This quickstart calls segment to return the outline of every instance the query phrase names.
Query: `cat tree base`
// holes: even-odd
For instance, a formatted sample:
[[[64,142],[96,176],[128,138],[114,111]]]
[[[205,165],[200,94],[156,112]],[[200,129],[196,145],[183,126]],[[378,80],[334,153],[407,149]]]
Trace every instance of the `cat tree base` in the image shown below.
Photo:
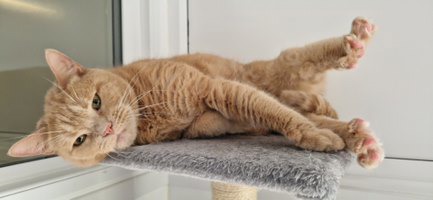
[[[212,188],[212,200],[257,200],[257,189],[254,187],[247,187],[249,186],[231,184],[219,182],[212,182],[211,186]]]

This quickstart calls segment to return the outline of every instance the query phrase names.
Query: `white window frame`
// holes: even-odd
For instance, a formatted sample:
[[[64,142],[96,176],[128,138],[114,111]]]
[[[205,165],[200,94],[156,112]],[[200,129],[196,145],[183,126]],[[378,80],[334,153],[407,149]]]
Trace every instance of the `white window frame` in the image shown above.
[[[175,55],[184,54],[188,53],[188,38],[187,34],[188,30],[187,23],[188,18],[187,14],[187,0],[129,0],[127,1],[122,1],[122,23],[123,63],[127,64],[138,59],[167,57]]]
[[[101,166],[85,169],[76,168],[59,157],[53,157],[9,166],[0,168],[0,199],[15,199],[27,195],[42,195],[44,199],[68,199],[82,195],[121,181],[131,177],[137,176],[146,172],[140,171],[132,171],[114,167]],[[168,56],[187,53],[187,0],[130,0],[126,1],[121,1],[122,5],[122,49],[123,63],[127,64],[133,61],[145,58],[166,57]],[[48,188],[55,193],[40,193]],[[78,180],[79,185],[75,184]]]

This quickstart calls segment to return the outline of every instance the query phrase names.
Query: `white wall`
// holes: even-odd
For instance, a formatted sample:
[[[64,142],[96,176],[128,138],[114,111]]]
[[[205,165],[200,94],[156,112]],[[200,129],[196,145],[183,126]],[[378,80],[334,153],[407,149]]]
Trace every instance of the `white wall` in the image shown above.
[[[433,1],[427,0],[411,1],[407,0],[383,1],[330,0],[326,1],[298,0],[263,0],[259,1],[241,0],[189,0],[190,52],[208,52],[245,62],[260,59],[271,59],[278,55],[280,51],[288,47],[299,46],[319,40],[349,33],[352,19],[358,16],[364,16],[373,20],[379,28],[377,33],[360,64],[358,69],[350,71],[336,71],[330,74],[327,97],[339,112],[342,119],[350,120],[355,117],[361,117],[371,122],[371,126],[382,140],[388,157],[378,169],[371,171],[359,168],[356,164],[352,165],[342,182],[338,199],[433,199],[433,161],[433,68],[433,11]]]
[[[323,39],[348,33],[352,19],[359,15],[370,18],[378,25],[379,29],[365,56],[356,70],[332,73],[329,80],[328,98],[341,115],[342,119],[361,117],[371,122],[372,127],[384,143],[387,156],[404,158],[433,159],[433,58],[432,54],[433,50],[433,1],[428,0],[410,1],[406,0],[390,1],[377,1],[333,0],[328,1],[282,0],[251,1],[247,0],[190,0],[189,16],[190,26],[190,52],[209,52],[243,61],[272,58],[278,55],[280,51],[288,47],[296,46]]]

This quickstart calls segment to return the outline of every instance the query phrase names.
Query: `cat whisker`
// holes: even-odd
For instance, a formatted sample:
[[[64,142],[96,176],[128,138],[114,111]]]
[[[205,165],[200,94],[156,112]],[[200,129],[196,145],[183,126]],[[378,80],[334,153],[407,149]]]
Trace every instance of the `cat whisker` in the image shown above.
[[[58,135],[57,135],[53,137],[48,139],[49,140],[45,140],[44,139],[43,144],[54,143],[58,142],[62,140],[64,140],[63,142],[67,143],[68,141],[64,138],[61,137],[64,135],[60,134]]]
[[[163,112],[154,112],[150,113],[142,112],[139,111],[153,107],[166,104],[168,102],[160,102],[162,103],[158,103],[150,105],[145,106],[140,108],[135,109],[131,109],[133,113],[125,115],[125,116],[126,117],[122,118],[123,114],[126,110],[122,109],[117,110],[114,121],[115,124],[118,124],[118,122],[124,119],[129,120],[137,117],[145,117],[155,115]]]
[[[77,94],[73,86],[71,85],[72,90],[76,99],[79,101],[80,101],[80,99]]]
[[[132,89],[130,90],[125,90],[124,95],[123,93],[122,97],[115,110],[114,122],[117,123],[120,119],[124,111],[124,110],[121,109],[121,106],[124,102],[128,93],[128,96],[130,92],[126,92],[128,91],[132,91]],[[157,90],[153,89],[157,86],[154,86],[152,89],[143,94],[136,96],[135,100],[132,101],[129,105],[129,106],[133,107],[133,105],[137,102],[143,97],[150,94],[151,92],[158,91],[167,91],[165,90]],[[132,109],[133,112],[138,112],[138,110],[136,109]],[[132,78],[130,82],[132,82],[133,79]]]
[[[8,141],[21,139],[27,137],[27,135],[23,135],[25,136],[10,137],[8,137],[1,140],[3,141]]]
[[[144,113],[131,114],[128,116],[155,116],[162,113],[166,113],[164,112],[142,112]]]
[[[164,105],[168,103],[167,101],[159,103],[158,103],[144,106],[136,109],[132,111],[139,111],[149,108],[155,107],[160,105]]]
[[[122,115],[124,111],[125,113],[125,109],[121,109],[121,105],[123,104],[125,100],[124,96],[119,103],[116,108],[115,111],[117,115],[115,115],[115,117],[114,121],[117,123],[118,120],[121,120],[119,119]],[[132,106],[133,103],[132,103],[128,106]],[[132,90],[133,89],[129,90],[132,91]]]
[[[128,83],[128,89],[124,91],[124,94],[123,94],[120,102],[119,103],[117,108],[119,108],[120,105],[123,104],[124,98],[126,94],[127,90],[129,94],[132,90],[133,92],[133,89],[131,85],[132,82],[136,80],[135,79],[139,77],[138,74],[139,76],[140,72],[145,68],[141,68],[131,79]]]
[[[119,157],[123,158],[127,158],[130,157],[126,154],[129,152],[121,151],[115,151],[112,153],[114,153]]]
[[[43,134],[41,135],[47,134],[58,133],[65,132],[63,131],[59,131],[61,130],[57,131],[53,131],[41,132],[36,133],[39,134]]]
[[[120,117],[120,108],[116,110],[115,111],[114,122],[113,120],[114,124],[118,124],[118,121]]]
[[[148,111],[141,111],[137,113],[129,114],[132,115],[154,115],[164,113],[168,113],[166,112],[160,111],[158,112],[150,110],[146,110]]]
[[[77,104],[79,103],[63,89],[57,85],[58,84],[46,78],[43,78],[46,80],[51,83],[57,88],[64,94],[74,102]]]
[[[115,157],[111,155],[109,154],[111,153],[105,153],[105,155],[106,155],[110,158],[114,160],[119,161],[120,159]]]
[[[31,134],[25,134],[25,135],[10,137],[8,137],[1,140],[4,141],[16,140],[24,138],[30,135]],[[59,133],[63,131],[50,131],[48,132],[38,132],[38,134],[44,135],[46,134]]]
[[[137,102],[143,97],[148,95],[152,92],[163,91],[169,91],[167,90],[154,90],[154,88],[152,88],[152,89],[142,94],[138,95],[137,95],[136,99],[132,102],[131,102],[130,106],[131,106]]]
[[[155,117],[160,115],[157,115],[163,112],[157,112],[155,113],[147,114],[143,114],[131,115],[126,118],[126,120],[132,119],[136,119],[138,117],[140,119],[150,119],[152,116]]]
[[[129,93],[132,89],[129,88],[130,87],[128,84],[128,88],[129,89],[125,89],[125,90],[121,98],[121,99],[117,105],[115,110],[117,110],[115,111],[119,110],[121,105],[123,104],[127,93]]]
[[[121,98],[121,99],[117,105],[115,110],[118,110],[120,107],[124,102],[125,98],[127,94],[129,95],[133,89],[131,85],[132,80],[139,74],[137,73],[130,81],[127,86],[127,89],[125,89]]]

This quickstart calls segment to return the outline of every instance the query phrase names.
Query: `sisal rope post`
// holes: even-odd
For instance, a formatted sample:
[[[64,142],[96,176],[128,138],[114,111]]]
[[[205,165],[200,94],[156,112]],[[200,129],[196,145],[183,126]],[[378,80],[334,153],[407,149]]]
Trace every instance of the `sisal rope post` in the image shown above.
[[[212,185],[212,199],[215,200],[257,200],[257,189],[253,187],[244,186],[218,182],[212,182],[211,187]]]

